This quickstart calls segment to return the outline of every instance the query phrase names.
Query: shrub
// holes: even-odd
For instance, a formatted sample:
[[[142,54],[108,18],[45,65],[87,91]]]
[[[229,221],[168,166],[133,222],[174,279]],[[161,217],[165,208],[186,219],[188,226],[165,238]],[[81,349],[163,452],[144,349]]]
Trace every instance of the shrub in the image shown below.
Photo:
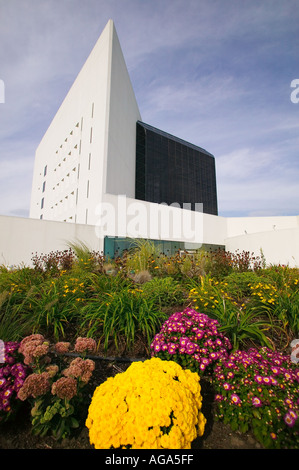
[[[151,346],[154,355],[164,360],[168,360],[175,361],[183,367],[200,374],[211,372],[213,367],[220,358],[228,355],[228,350],[232,348],[229,340],[222,334],[218,332],[218,322],[210,318],[206,315],[188,308],[182,312],[176,313],[170,316],[168,320],[163,324],[160,332],[155,336]]]
[[[108,379],[95,390],[89,409],[89,413],[86,422],[89,432],[90,441],[96,449],[123,448],[164,449],[185,449],[191,447],[191,442],[198,436],[203,435],[206,420],[201,411],[202,398],[198,375],[187,370],[183,370],[179,365],[171,361],[162,361],[156,357],[144,362],[135,362],[125,372]]]
[[[33,334],[23,339],[20,344],[19,351],[24,357],[24,362],[30,366],[32,373],[28,375],[19,390],[17,397],[22,401],[28,400],[31,405],[31,413],[32,433],[44,436],[50,432],[57,439],[68,437],[74,429],[78,428],[80,420],[85,419],[84,398],[82,390],[90,380],[95,366],[94,362],[89,359],[84,360],[81,356],[71,360],[57,356],[59,352],[64,353],[70,349],[70,343],[57,343],[53,348],[41,334]],[[75,345],[75,351],[82,353],[95,350],[95,342],[92,343],[90,339],[78,338]],[[51,361],[55,358],[55,363]]]
[[[278,352],[274,352],[266,348],[259,349],[251,348],[247,352],[238,350],[225,359],[221,360],[215,369],[213,382],[216,394],[215,398],[218,406],[215,416],[231,426],[232,430],[239,430],[243,432],[252,430],[256,438],[267,448],[299,448],[299,407],[298,392],[299,370],[290,360],[290,356],[285,356]]]
[[[14,416],[21,403],[17,398],[17,393],[22,386],[29,371],[28,367],[24,365],[18,352],[19,342],[4,342],[4,363],[0,363],[0,423],[4,422]]]

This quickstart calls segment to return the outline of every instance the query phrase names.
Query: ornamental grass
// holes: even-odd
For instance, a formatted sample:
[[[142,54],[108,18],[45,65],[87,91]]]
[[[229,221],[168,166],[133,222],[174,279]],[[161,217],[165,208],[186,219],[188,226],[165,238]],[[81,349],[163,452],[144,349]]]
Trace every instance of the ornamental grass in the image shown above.
[[[97,449],[123,448],[164,449],[186,449],[191,448],[191,443],[197,436],[201,436],[204,431],[206,420],[201,411],[202,399],[198,374],[184,369],[173,361],[163,361],[158,358],[152,358],[143,362],[135,362],[126,371],[108,379],[95,390],[91,403],[86,424],[89,430],[90,443]]]

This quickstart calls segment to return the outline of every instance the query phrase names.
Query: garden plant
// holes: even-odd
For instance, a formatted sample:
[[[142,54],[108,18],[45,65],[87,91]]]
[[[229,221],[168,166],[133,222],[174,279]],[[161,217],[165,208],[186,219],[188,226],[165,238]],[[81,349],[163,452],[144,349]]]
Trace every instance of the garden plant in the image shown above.
[[[0,427],[30,408],[31,429],[41,435],[53,434],[58,439],[71,435],[84,426],[90,401],[89,393],[94,365],[86,355],[103,355],[138,356],[152,364],[163,364],[163,369],[178,367],[182,378],[185,374],[200,386],[202,380],[208,381],[215,393],[214,408],[215,418],[240,431],[253,433],[258,442],[265,448],[298,448],[298,368],[298,362],[290,360],[291,343],[299,337],[299,269],[286,266],[267,266],[264,258],[248,252],[229,253],[224,251],[188,253],[182,251],[172,255],[162,253],[148,241],[138,241],[131,250],[112,260],[87,248],[84,244],[72,245],[68,250],[32,255],[32,267],[0,267],[0,339],[5,343],[5,362],[0,364]],[[166,421],[159,424],[148,424],[142,442],[132,438],[132,426],[118,432],[128,440],[118,441],[114,434],[112,446],[190,446],[197,426],[203,431],[205,418],[198,419],[198,424],[185,434],[177,428],[172,407]],[[119,378],[109,379],[102,384],[91,384],[97,391],[93,398],[87,423],[95,446],[109,445],[95,436],[97,399],[108,402],[116,383],[120,383],[128,396],[135,393],[132,376],[142,369],[145,362],[139,361],[131,366],[132,375],[119,374]],[[163,408],[164,394],[156,373],[150,390],[142,389],[145,402],[153,392]],[[185,388],[172,378],[168,387],[174,386],[182,402]],[[145,413],[147,404],[141,413],[135,400],[131,416]],[[78,337],[84,338],[85,350],[81,348]],[[81,357],[70,358],[70,350]],[[160,371],[164,380],[170,374]],[[115,391],[115,405],[120,398]]]

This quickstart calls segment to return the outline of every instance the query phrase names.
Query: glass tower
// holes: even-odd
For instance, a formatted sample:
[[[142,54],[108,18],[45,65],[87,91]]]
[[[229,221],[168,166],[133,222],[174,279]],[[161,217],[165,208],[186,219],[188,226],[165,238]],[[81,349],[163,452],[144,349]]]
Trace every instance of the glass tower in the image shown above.
[[[203,203],[202,212],[218,216],[215,163],[214,156],[201,148],[139,121],[138,120],[136,136],[136,175],[135,198],[149,202],[170,204],[177,203],[182,207],[184,203],[190,205],[191,210],[195,210],[195,203]]]

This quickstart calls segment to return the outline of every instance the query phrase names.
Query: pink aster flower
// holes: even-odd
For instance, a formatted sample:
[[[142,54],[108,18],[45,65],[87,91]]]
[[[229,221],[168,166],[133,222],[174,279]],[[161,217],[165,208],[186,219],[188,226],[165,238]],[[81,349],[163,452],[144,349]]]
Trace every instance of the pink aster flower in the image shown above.
[[[292,427],[294,426],[296,421],[297,417],[296,413],[291,410],[284,416],[284,420],[287,425],[287,426]]]
[[[255,375],[254,380],[258,383],[263,383],[263,377],[259,375]]]
[[[234,393],[234,394],[231,395],[231,401],[235,404],[237,405],[241,403],[241,400],[238,395]]]
[[[226,390],[230,390],[232,387],[229,383],[226,382],[223,384],[223,388]]]
[[[263,383],[267,385],[271,385],[271,378],[267,376],[265,378],[264,376],[262,380],[263,382]]]
[[[260,398],[256,397],[253,397],[252,400],[252,405],[256,407],[258,407],[262,406],[262,400],[261,402]]]
[[[224,397],[222,395],[218,394],[216,394],[215,397],[215,401],[219,401],[219,402],[224,400]]]

